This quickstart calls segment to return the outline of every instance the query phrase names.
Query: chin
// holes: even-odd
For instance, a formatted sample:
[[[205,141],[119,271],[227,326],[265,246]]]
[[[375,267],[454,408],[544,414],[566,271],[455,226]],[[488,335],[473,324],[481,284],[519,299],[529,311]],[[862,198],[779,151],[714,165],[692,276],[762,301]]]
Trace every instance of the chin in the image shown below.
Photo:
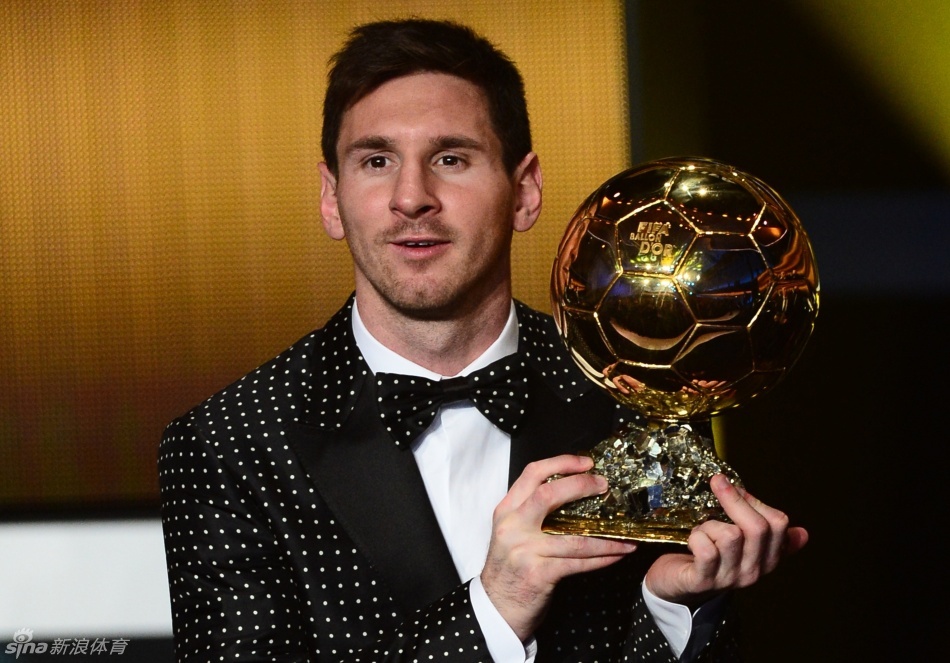
[[[393,293],[385,298],[391,306],[407,317],[422,320],[437,320],[450,319],[470,309],[474,302],[478,301],[478,297],[473,293],[460,293],[421,291]]]

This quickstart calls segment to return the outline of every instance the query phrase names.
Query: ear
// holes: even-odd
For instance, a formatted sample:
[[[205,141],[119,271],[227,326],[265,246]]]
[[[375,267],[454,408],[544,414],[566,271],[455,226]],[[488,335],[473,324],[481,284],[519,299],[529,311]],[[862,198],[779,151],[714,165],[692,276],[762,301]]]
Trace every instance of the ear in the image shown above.
[[[334,240],[342,240],[346,235],[340,218],[337,194],[337,179],[329,169],[325,162],[320,162],[318,166],[321,178],[321,203],[320,207],[323,227],[327,235]]]
[[[515,231],[524,232],[530,229],[538,219],[541,210],[543,181],[538,156],[533,152],[529,152],[515,170],[514,180],[516,185],[516,204],[513,225]]]

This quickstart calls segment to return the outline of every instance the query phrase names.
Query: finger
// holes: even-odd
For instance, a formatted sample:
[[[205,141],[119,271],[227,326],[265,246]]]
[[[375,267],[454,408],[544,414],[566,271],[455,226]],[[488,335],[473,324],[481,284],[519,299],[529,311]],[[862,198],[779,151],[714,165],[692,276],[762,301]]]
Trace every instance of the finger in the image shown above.
[[[768,507],[735,486],[724,475],[715,475],[711,481],[711,485],[724,510],[741,532],[742,542],[741,558],[737,560],[738,570],[747,583],[755,582],[762,573],[771,571],[778,563],[787,525],[787,517],[782,513]],[[769,510],[768,515],[771,520],[759,510]],[[759,508],[753,505],[753,501],[758,503]]]
[[[804,528],[795,526],[788,529],[785,539],[785,546],[783,552],[786,555],[794,554],[801,550],[807,543],[810,538],[808,532]]]
[[[733,485],[727,477],[721,474],[716,474],[710,481],[711,487],[726,514],[737,524],[741,525],[748,523],[753,531],[758,527],[768,526],[768,516],[780,513],[752,496],[743,488]]]
[[[790,522],[787,514],[766,504],[741,487],[737,489],[749,504],[768,521],[773,533],[769,553],[770,571],[779,562],[782,557],[798,552],[808,542],[808,532],[802,527],[790,527]]]
[[[627,553],[622,554],[584,557],[543,557],[537,559],[531,569],[524,574],[529,584],[553,587],[566,577],[605,568],[622,560]]]
[[[580,559],[623,556],[635,550],[638,544],[634,541],[575,535],[545,535],[543,545],[540,550],[543,556],[551,558],[571,558]]]
[[[749,505],[754,510],[765,519],[771,530],[769,541],[762,564],[762,573],[769,573],[777,567],[783,557],[796,553],[807,544],[809,537],[808,531],[801,527],[791,527],[787,514],[766,504],[754,496],[742,487],[735,487],[737,491]]]
[[[603,476],[583,473],[564,476],[552,481],[543,483],[534,490],[522,503],[517,509],[527,520],[539,526],[543,520],[554,510],[572,501],[601,494],[608,489],[608,481]]]
[[[565,454],[529,463],[510,488],[506,497],[517,506],[527,499],[536,488],[552,476],[559,474],[574,474],[586,472],[594,466],[591,457]]]
[[[772,543],[770,550],[770,571],[776,566],[782,557],[795,554],[805,546],[810,538],[806,529],[798,526],[792,527],[787,514],[766,504],[741,488],[739,490],[752,507],[768,521],[773,532]]]
[[[721,558],[719,551],[707,530],[711,527],[705,523],[692,529],[686,544],[693,556],[693,570],[696,574],[701,588],[712,582],[718,574]]]
[[[694,570],[700,582],[704,583],[713,583],[720,579],[730,580],[737,574],[743,551],[743,543],[740,529],[733,525],[714,520],[710,520],[693,529],[689,537],[687,544],[694,557]]]
[[[765,503],[750,493],[743,487],[735,486],[737,491],[747,503],[751,507],[758,513],[767,520],[774,531],[781,531],[784,533],[788,528],[788,516],[780,510]]]
[[[612,540],[591,537],[568,535],[548,535],[543,535],[545,540],[539,550],[544,566],[549,566],[558,577],[563,577],[606,567],[618,561],[636,550],[638,545],[634,541]]]

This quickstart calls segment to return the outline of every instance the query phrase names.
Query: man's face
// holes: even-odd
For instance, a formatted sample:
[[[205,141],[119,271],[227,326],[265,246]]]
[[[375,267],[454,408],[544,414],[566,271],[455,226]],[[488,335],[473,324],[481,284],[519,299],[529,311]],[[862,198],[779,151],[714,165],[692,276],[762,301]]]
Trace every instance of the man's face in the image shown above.
[[[528,230],[539,214],[541,178],[536,156],[532,153],[510,174],[504,170],[501,144],[491,125],[483,92],[472,83],[447,74],[426,72],[390,80],[356,103],[344,114],[338,145],[339,168],[336,177],[322,164],[322,211],[326,232],[335,239],[346,238],[354,259],[356,287],[361,307],[383,306],[415,318],[447,318],[497,297],[510,298],[510,249],[512,230]]]

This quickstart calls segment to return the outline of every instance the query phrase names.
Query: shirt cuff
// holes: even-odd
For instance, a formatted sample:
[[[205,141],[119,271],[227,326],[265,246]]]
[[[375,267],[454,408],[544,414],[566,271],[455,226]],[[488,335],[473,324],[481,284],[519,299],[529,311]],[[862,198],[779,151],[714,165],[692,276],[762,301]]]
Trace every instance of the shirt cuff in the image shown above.
[[[500,614],[487,595],[479,576],[475,576],[469,586],[470,598],[475,616],[481,628],[487,644],[488,650],[493,660],[497,663],[533,663],[537,647],[533,636],[528,643],[523,643]]]
[[[661,632],[666,638],[676,657],[681,659],[689,644],[686,660],[692,660],[705,645],[712,635],[723,613],[726,597],[725,593],[710,600],[691,613],[687,606],[667,601],[653,595],[643,581],[641,587],[645,604]],[[690,643],[690,638],[695,635],[695,642]]]
[[[692,626],[692,614],[687,606],[667,601],[653,595],[643,581],[641,587],[645,605],[653,617],[659,629],[666,639],[675,656],[679,658],[684,650],[691,634]]]

